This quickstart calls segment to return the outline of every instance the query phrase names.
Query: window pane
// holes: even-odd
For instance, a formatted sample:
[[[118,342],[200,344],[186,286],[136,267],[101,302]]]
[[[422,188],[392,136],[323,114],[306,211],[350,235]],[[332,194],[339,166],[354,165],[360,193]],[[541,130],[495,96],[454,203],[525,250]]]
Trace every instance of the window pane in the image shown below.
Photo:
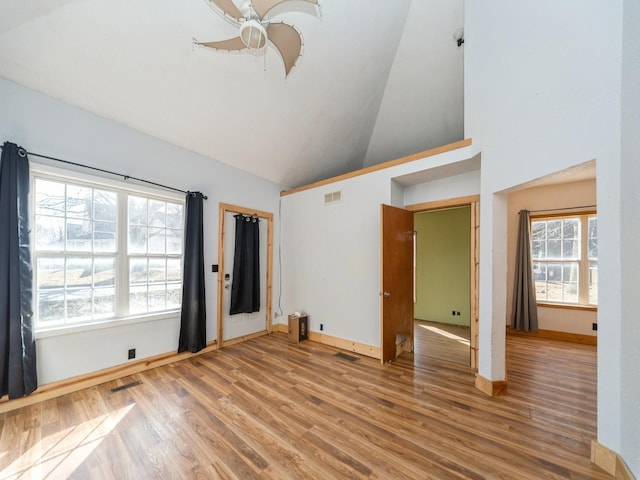
[[[94,291],[94,318],[107,318],[115,316],[115,288],[99,288]]]
[[[92,245],[92,222],[75,219],[67,219],[67,237],[66,250],[71,251],[75,251],[90,252]]]
[[[181,230],[175,230],[167,229],[166,234],[167,254],[178,255],[182,253],[183,231]]]
[[[533,241],[532,244],[532,257],[535,258],[546,258],[546,243],[543,241]]]
[[[163,285],[153,285],[149,287],[148,300],[148,307],[149,311],[161,311],[166,309],[166,305],[165,294],[166,287],[163,283]]]
[[[94,237],[93,244],[94,252],[116,252],[116,223],[112,222],[95,222],[94,227]]]
[[[173,259],[169,258],[167,261],[167,281],[172,282],[181,281],[182,276],[182,272],[181,261],[178,259]]]
[[[578,303],[578,264],[563,264],[563,292],[562,301],[567,302]]]
[[[560,239],[562,232],[562,220],[556,220],[552,221],[547,221],[547,239],[551,240],[552,239]]]
[[[131,225],[129,226],[128,249],[129,253],[139,254],[140,253],[147,253],[147,227],[143,226]]]
[[[597,217],[590,217],[588,221],[589,257],[591,259],[597,259],[598,254],[597,249]]]
[[[181,229],[183,228],[183,217],[182,219],[183,211],[183,206],[178,204],[171,203],[167,203],[167,212],[166,225],[168,228]]]
[[[579,238],[579,221],[576,217],[576,219],[569,219],[563,220],[563,239],[575,239]]]
[[[579,259],[579,240],[569,240],[565,239],[563,242],[563,246],[562,259]]]
[[[97,189],[94,192],[94,219],[98,221],[115,222],[117,218],[117,196],[115,192],[111,192]]]
[[[94,259],[94,286],[99,287],[115,286],[115,257],[98,257]]]
[[[92,220],[92,204],[93,190],[90,188],[73,185],[67,185],[66,211],[67,217],[83,219],[88,220]]]
[[[551,263],[547,265],[547,300],[554,302],[561,302],[563,297],[562,292],[562,264],[555,263]]]
[[[149,200],[148,206],[149,216],[149,220],[148,224],[151,226],[161,227],[165,227],[166,223],[166,202],[154,200]]]
[[[83,289],[67,289],[67,318],[72,321],[87,320],[92,320],[92,290],[87,288]]]
[[[65,317],[64,312],[65,295],[63,289],[52,289],[50,290],[40,291],[37,296],[38,302],[38,322],[49,326],[62,323]]]
[[[547,286],[546,282],[547,276],[547,268],[546,264],[542,263],[533,263],[533,272],[535,284],[536,292],[536,297],[538,301],[547,301]]]
[[[589,303],[593,305],[598,305],[598,264],[594,262],[590,262],[589,281]]]
[[[547,243],[547,258],[554,259],[558,259],[562,258],[562,240],[549,240]]]
[[[166,283],[166,258],[149,258],[149,283]]]
[[[39,290],[56,288],[59,289],[64,288],[65,282],[64,277],[65,273],[64,264],[64,258],[56,257],[39,257],[36,264],[37,272],[37,289]]]
[[[46,250],[63,251],[65,244],[65,227],[64,218],[60,217],[36,216],[35,246],[36,250]]]
[[[70,257],[72,258],[67,258],[66,265],[66,284],[67,288],[72,287],[91,287],[92,283],[92,259],[90,258]]]
[[[130,289],[129,314],[147,313],[147,285],[143,286],[131,287]]]
[[[147,199],[133,196],[130,195],[128,198],[128,219],[129,225],[147,225]]]
[[[37,178],[35,183],[36,197],[36,206],[35,211],[37,215],[45,215],[62,217],[65,213],[65,184],[45,180]]]
[[[167,295],[166,302],[167,302],[166,309],[179,309],[181,306],[181,302],[182,284],[168,284],[167,287]]]
[[[148,253],[157,254],[165,254],[165,229],[163,228],[149,227],[148,249]]]
[[[130,258],[130,285],[141,284],[147,284],[148,280],[147,267],[147,258]]]
[[[546,240],[546,222],[542,221],[536,221],[532,223],[532,230],[531,234],[532,236],[532,240],[542,241]]]

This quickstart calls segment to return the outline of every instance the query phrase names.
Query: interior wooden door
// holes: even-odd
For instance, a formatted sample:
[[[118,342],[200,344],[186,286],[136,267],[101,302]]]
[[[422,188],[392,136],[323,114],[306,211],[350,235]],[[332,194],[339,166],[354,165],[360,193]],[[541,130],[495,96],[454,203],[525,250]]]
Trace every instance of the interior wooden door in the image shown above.
[[[413,212],[399,208],[381,204],[381,260],[382,264],[381,295],[381,329],[382,333],[381,350],[381,359],[383,364],[396,358],[397,352],[397,337],[402,335],[412,343],[414,306],[413,299]]]

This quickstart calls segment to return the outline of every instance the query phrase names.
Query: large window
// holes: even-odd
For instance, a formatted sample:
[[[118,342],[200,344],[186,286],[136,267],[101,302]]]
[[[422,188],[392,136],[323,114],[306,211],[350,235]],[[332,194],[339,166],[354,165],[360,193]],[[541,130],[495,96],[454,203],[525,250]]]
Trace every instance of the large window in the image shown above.
[[[597,217],[592,213],[548,218],[532,218],[532,236],[531,240],[533,269],[535,281],[537,302],[552,303],[593,306],[597,305],[598,274],[597,263]]]
[[[79,181],[36,172],[33,184],[34,197],[33,222],[34,239],[35,311],[37,330],[178,310],[181,302],[182,273],[183,202],[179,200],[122,188],[115,184],[93,183],[83,176]]]

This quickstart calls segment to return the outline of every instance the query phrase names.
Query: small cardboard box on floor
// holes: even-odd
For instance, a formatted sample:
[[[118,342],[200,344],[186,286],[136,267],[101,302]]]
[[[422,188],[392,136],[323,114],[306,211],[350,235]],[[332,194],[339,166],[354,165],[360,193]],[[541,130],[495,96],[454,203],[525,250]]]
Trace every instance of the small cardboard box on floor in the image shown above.
[[[297,343],[304,340],[308,339],[308,316],[303,314],[296,313],[288,316],[288,339],[290,342]]]

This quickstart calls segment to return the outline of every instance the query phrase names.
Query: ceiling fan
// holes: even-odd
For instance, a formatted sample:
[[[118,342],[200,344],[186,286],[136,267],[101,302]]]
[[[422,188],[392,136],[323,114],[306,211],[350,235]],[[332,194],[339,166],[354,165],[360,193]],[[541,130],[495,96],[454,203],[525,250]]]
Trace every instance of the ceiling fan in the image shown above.
[[[283,59],[285,70],[285,77],[289,74],[301,55],[302,47],[302,38],[300,33],[294,26],[281,22],[276,23],[263,20],[271,9],[288,0],[246,0],[239,9],[232,0],[206,0],[213,8],[223,13],[226,18],[239,27],[239,36],[227,40],[208,42],[195,42],[199,45],[219,50],[236,51],[247,49],[256,52],[263,50],[267,45],[269,41],[275,46]],[[317,5],[319,0],[297,0]]]

